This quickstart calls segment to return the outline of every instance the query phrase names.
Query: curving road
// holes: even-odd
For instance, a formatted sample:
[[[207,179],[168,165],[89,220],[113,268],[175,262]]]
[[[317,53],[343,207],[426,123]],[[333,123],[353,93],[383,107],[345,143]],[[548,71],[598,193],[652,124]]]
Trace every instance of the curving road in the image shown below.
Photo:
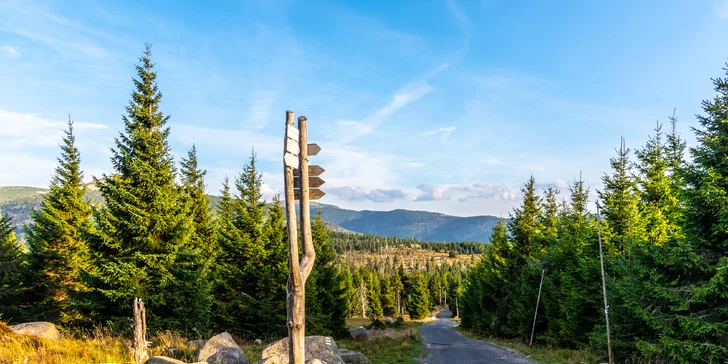
[[[451,319],[452,315],[448,309],[437,314],[438,321],[420,327],[420,334],[429,352],[427,357],[422,361],[426,364],[453,364],[478,363],[529,364],[538,363],[525,357],[521,353],[495,346],[486,342],[471,340],[454,330],[456,323]]]

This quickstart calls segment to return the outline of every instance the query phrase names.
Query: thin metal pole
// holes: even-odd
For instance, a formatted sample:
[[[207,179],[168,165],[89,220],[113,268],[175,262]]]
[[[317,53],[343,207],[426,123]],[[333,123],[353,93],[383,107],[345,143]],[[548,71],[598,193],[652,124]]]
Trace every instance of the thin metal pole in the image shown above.
[[[602,243],[601,237],[600,218],[600,210],[598,202],[596,206],[597,210],[597,216],[598,236],[600,257],[601,271],[602,285],[603,289],[604,307],[606,326],[608,347],[609,363],[613,364],[613,356],[611,343],[610,330],[608,311],[609,307],[607,299],[607,294],[605,276],[604,261]]]
[[[542,287],[545,272],[545,268],[543,269],[542,270],[542,274],[539,287],[536,309],[535,310],[533,323],[531,336],[530,340],[529,347],[531,347],[533,342],[534,336],[537,317],[538,309],[540,301],[540,298]]]

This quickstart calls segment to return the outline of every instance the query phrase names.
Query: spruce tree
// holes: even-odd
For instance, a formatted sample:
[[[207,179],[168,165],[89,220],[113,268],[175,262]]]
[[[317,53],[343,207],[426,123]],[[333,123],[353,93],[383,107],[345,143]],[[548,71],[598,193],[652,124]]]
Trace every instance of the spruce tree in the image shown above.
[[[208,260],[212,257],[212,253],[216,251],[214,237],[214,227],[211,214],[209,207],[209,198],[205,190],[206,188],[204,178],[207,172],[199,168],[196,148],[194,144],[188,154],[187,158],[183,158],[181,162],[181,179],[185,197],[189,204],[189,212],[193,222],[194,232],[192,239],[194,243],[204,254]]]
[[[385,273],[381,278],[380,283],[380,288],[381,290],[380,295],[382,307],[382,312],[384,316],[392,316],[396,314],[396,300],[394,288],[390,279],[389,275]]]
[[[612,235],[612,240],[621,252],[628,251],[631,243],[638,239],[641,229],[638,218],[638,212],[639,192],[637,188],[637,181],[632,170],[632,165],[629,160],[630,149],[626,148],[623,137],[615,159],[610,157],[610,162],[613,172],[610,176],[605,174],[602,178],[604,189],[597,192],[602,202],[602,208],[601,212],[607,223],[604,233]]]
[[[344,337],[347,333],[345,320],[347,315],[348,305],[342,285],[342,274],[336,264],[336,254],[329,240],[327,231],[320,210],[312,224],[312,238],[317,256],[315,261],[313,270],[306,283],[306,329],[313,335],[329,335],[337,337]]]
[[[106,205],[95,211],[96,230],[88,240],[95,268],[85,273],[85,281],[94,289],[87,302],[97,322],[110,321],[116,323],[118,328],[127,327],[133,299],[137,296],[144,301],[147,309],[147,321],[150,329],[203,330],[207,327],[209,311],[208,299],[199,285],[205,281],[203,265],[200,252],[193,242],[194,226],[182,189],[175,182],[176,170],[168,142],[170,129],[166,126],[169,118],[158,109],[162,96],[156,84],[156,73],[151,58],[151,45],[147,44],[144,54],[136,68],[138,78],[133,80],[135,88],[123,119],[125,129],[115,141],[117,147],[113,149],[112,164],[116,172],[96,181]]]
[[[373,318],[380,316],[383,314],[380,296],[381,296],[381,290],[380,285],[379,276],[378,272],[374,271],[370,271],[368,274],[367,287],[367,298],[368,308],[367,313],[368,317]]]
[[[83,183],[83,175],[80,169],[80,154],[75,145],[75,136],[73,132],[73,123],[69,118],[57,167],[51,183],[49,192],[44,196],[41,208],[31,213],[33,223],[25,230],[29,249],[29,284],[32,288],[29,297],[34,303],[33,319],[56,322],[65,325],[76,323],[82,319],[78,306],[79,293],[87,290],[79,275],[82,270],[89,268],[89,257],[87,245],[83,239],[83,233],[89,231],[91,224],[91,209],[89,203],[84,200],[85,190]]]
[[[677,362],[728,362],[728,222],[728,157],[728,78],[719,78],[713,80],[717,95],[711,100],[703,101],[703,115],[697,115],[700,127],[694,129],[699,143],[691,151],[693,162],[684,169],[684,184],[685,212],[683,230],[685,238],[669,239],[662,254],[663,268],[658,272],[661,277],[655,285],[655,290],[664,304],[653,309],[649,322],[659,333],[659,341],[640,345],[642,350],[666,361]]]
[[[420,271],[414,271],[409,275],[405,289],[407,293],[407,310],[411,319],[424,319],[430,314],[430,306],[431,304],[426,279]]]
[[[23,278],[27,273],[24,262],[25,256],[17,240],[10,216],[3,214],[0,210],[0,310],[1,320],[5,322],[20,321],[22,312],[21,307],[23,296]]]

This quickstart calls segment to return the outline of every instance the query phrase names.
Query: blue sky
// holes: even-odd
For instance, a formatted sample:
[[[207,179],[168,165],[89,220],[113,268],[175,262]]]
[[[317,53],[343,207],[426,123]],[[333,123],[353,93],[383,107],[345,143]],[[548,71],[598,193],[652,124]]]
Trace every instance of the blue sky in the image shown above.
[[[0,13],[0,185],[47,186],[55,164],[63,123],[69,113],[77,123],[78,141],[87,178],[111,171],[109,146],[122,126],[121,117],[132,89],[133,67],[145,41],[153,42],[164,112],[171,115],[171,144],[175,155],[182,156],[195,142],[211,193],[216,193],[224,176],[236,177],[254,146],[264,173],[265,193],[269,197],[282,187],[282,139],[286,108],[309,119],[309,138],[323,148],[311,161],[326,168],[323,202],[356,209],[388,210],[398,208],[434,211],[463,216],[482,214],[505,216],[518,203],[520,186],[532,173],[543,187],[551,183],[563,188],[581,174],[594,193],[622,135],[631,149],[642,145],[658,120],[665,121],[676,107],[680,131],[691,145],[701,100],[713,96],[710,78],[723,75],[721,69],[728,57],[728,2],[722,1],[441,1],[242,1],[238,2],[166,1],[37,2],[1,0]]]

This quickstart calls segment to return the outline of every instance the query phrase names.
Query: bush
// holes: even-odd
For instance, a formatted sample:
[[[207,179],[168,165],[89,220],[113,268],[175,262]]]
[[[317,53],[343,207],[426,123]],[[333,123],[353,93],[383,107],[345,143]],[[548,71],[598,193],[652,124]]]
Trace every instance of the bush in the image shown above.
[[[402,316],[398,316],[395,321],[392,325],[392,326],[397,328],[402,327],[404,326],[405,322],[403,317]]]
[[[382,321],[375,318],[372,318],[372,320],[370,324],[366,327],[369,329],[377,330],[386,328],[386,324]]]

